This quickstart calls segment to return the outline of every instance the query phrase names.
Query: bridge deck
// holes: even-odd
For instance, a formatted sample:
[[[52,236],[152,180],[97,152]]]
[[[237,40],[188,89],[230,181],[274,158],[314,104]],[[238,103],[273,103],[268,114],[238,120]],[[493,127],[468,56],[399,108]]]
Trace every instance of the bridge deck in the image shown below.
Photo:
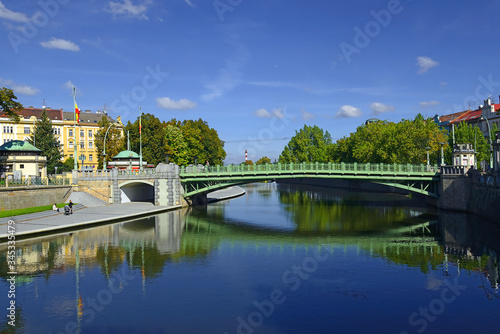
[[[236,184],[255,182],[273,179],[294,178],[315,178],[348,179],[374,182],[405,189],[431,196],[436,197],[436,185],[440,176],[437,166],[384,164],[308,163],[293,163],[287,164],[245,165],[213,166],[196,166],[182,167],[180,173],[181,182],[186,186],[184,196],[187,197]]]

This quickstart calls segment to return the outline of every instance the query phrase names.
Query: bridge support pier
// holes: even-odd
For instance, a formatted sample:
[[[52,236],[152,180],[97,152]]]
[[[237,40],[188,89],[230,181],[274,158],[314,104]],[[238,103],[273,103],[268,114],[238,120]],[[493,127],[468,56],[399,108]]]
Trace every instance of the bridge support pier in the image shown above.
[[[196,195],[191,198],[191,205],[199,206],[203,206],[207,205],[207,197],[206,193],[202,193]]]
[[[156,168],[156,173],[157,177],[155,180],[155,193],[154,197],[155,205],[168,206],[183,205],[183,200],[181,195],[180,170],[179,166],[175,164],[172,163],[168,164],[159,164]]]

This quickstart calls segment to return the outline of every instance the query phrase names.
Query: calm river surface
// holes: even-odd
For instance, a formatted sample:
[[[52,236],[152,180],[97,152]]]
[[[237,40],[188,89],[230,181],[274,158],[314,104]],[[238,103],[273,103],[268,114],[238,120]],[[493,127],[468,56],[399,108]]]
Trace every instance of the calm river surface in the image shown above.
[[[404,196],[319,188],[304,188],[270,183],[247,185],[245,196],[200,208],[173,212],[125,223],[104,226],[53,236],[17,242],[16,327],[7,325],[9,284],[7,280],[6,245],[0,245],[0,299],[3,311],[0,329],[2,333],[362,333],[500,333],[500,304],[498,258],[500,251],[500,227],[465,214],[437,212]]]

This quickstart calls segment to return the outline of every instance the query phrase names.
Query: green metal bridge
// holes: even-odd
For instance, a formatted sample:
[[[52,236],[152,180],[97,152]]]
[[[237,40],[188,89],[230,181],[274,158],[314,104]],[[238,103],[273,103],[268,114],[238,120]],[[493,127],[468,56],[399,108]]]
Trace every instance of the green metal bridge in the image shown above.
[[[273,180],[296,178],[337,179],[352,180],[370,182],[398,188],[436,198],[438,197],[438,187],[440,175],[438,166],[389,164],[325,163],[299,163],[279,164],[252,165],[206,166],[194,166],[182,167],[180,171],[180,180],[185,190],[184,197],[192,197],[234,185]]]

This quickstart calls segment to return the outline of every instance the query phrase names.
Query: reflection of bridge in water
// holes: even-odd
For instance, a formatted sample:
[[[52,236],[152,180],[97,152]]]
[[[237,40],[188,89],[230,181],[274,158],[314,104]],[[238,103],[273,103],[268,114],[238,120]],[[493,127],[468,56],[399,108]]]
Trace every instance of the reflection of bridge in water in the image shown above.
[[[71,233],[31,240],[18,241],[17,248],[16,267],[20,273],[31,273],[44,272],[50,268],[65,268],[84,263],[89,266],[105,264],[106,272],[109,261],[115,261],[107,254],[113,250],[122,259],[126,256],[130,264],[136,263],[135,257],[141,253],[143,263],[150,261],[148,254],[168,254],[175,259],[187,256],[203,256],[220,247],[226,247],[229,251],[240,252],[251,252],[279,254],[322,247],[345,252],[353,247],[372,256],[383,257],[399,264],[421,267],[443,265],[443,269],[448,263],[456,263],[457,267],[475,271],[484,271],[495,290],[499,283],[498,262],[498,232],[487,230],[480,233],[478,225],[474,224],[456,222],[456,217],[452,216],[449,221],[434,222],[410,219],[397,227],[363,233],[346,233],[326,231],[307,232],[295,231],[286,232],[243,225],[234,225],[214,222],[211,217],[195,215],[189,212],[174,211],[133,221],[98,227]],[[51,257],[48,250],[49,243],[53,249],[55,257]],[[99,255],[99,251],[104,252],[105,256]],[[39,245],[33,248],[33,241]],[[0,251],[6,246],[0,246]],[[488,255],[484,259],[480,256]]]

